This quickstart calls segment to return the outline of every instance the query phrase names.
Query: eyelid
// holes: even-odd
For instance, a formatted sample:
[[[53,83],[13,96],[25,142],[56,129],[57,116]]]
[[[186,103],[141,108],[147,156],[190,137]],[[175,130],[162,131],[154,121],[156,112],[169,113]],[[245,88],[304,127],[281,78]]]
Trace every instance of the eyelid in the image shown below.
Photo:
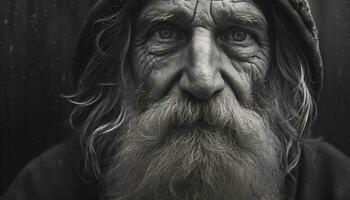
[[[149,28],[144,36],[144,42],[147,43],[149,50],[150,48],[150,53],[155,55],[160,56],[170,53],[179,48],[187,42],[187,37],[185,33],[177,26],[171,23],[156,23]],[[155,35],[156,32],[161,30],[165,28],[166,29],[170,29],[174,31],[175,37],[174,37],[170,39],[162,39],[156,36]]]
[[[174,31],[177,36],[181,36],[181,37],[185,35],[181,29],[177,26],[175,24],[167,22],[162,22],[164,21],[160,22],[159,22],[153,25],[152,26],[147,32],[147,37],[149,38],[157,31],[165,28],[169,28],[169,29]]]
[[[259,40],[259,39],[256,33],[252,30],[245,28],[237,26],[230,26],[230,27],[225,29],[219,33],[219,38],[222,38],[222,36],[225,36],[231,32],[236,31],[241,31],[247,33],[247,35],[251,37],[255,42],[260,43]]]

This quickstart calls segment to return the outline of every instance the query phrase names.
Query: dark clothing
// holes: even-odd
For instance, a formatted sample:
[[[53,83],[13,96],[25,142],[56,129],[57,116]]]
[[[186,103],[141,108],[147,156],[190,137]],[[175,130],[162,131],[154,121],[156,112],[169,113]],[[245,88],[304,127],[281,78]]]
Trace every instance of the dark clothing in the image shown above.
[[[86,181],[80,173],[79,167],[81,166],[82,157],[81,155],[79,146],[75,140],[71,139],[54,147],[33,160],[22,170],[5,194],[4,199],[13,200],[83,200],[98,199],[93,186]]]
[[[79,172],[79,166],[82,159],[78,146],[73,140],[69,140],[51,149],[34,160],[25,167],[12,184],[5,195],[5,200],[94,200],[98,199],[97,186],[83,179]],[[287,178],[286,192],[287,200],[350,200],[350,159],[329,144],[324,142],[309,145],[304,147],[299,165],[294,172],[294,180],[290,177]]]

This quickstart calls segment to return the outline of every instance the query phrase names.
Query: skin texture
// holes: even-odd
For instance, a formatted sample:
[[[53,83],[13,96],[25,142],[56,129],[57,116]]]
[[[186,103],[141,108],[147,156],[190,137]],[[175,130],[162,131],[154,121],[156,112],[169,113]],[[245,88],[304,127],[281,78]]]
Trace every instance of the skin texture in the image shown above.
[[[245,0],[241,1],[235,0],[150,0],[137,18],[136,29],[132,46],[132,56],[134,71],[138,80],[144,83],[151,96],[158,100],[166,96],[180,91],[198,100],[206,100],[217,94],[236,99],[243,104],[248,104],[252,97],[252,90],[253,84],[263,80],[268,69],[270,58],[270,46],[268,34],[268,23],[260,8],[251,0]]]

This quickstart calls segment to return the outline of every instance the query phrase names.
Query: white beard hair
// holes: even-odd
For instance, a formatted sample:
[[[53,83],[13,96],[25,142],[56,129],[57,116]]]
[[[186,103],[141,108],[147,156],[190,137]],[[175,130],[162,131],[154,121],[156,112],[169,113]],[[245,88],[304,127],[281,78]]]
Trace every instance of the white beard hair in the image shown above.
[[[281,199],[283,177],[280,167],[280,142],[276,134],[272,131],[268,122],[256,112],[251,109],[242,107],[236,100],[229,100],[219,96],[209,102],[203,103],[194,102],[184,97],[172,96],[153,104],[143,112],[132,116],[120,139],[122,145],[111,160],[106,173],[102,179],[106,199],[121,200],[139,200],[143,199],[162,200],[232,200],[236,199],[241,200],[274,200]]]

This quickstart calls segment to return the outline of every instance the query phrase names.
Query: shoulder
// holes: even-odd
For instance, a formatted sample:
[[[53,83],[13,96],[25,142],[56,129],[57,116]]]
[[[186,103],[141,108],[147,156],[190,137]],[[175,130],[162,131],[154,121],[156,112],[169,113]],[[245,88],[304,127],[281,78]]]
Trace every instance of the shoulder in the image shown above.
[[[333,146],[325,142],[310,143],[304,146],[299,169],[298,184],[297,189],[299,197],[296,199],[321,200],[325,199],[330,200],[341,200],[350,199],[350,159],[348,157]]]
[[[21,171],[13,182],[8,190],[5,194],[4,199],[14,200],[41,199],[49,200],[52,199],[79,199],[87,196],[89,189],[89,184],[82,179],[79,173],[79,164],[82,157],[76,141],[72,139],[69,139],[55,146],[33,160]]]

